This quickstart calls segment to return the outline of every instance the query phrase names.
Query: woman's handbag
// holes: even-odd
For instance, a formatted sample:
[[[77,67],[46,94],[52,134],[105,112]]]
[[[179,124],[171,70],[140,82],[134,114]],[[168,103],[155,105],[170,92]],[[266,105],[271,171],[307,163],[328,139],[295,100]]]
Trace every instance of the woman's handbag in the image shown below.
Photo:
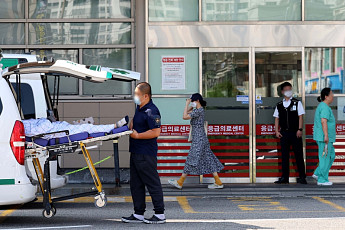
[[[204,121],[204,128],[206,136],[207,136],[208,132],[208,121]],[[192,142],[192,125],[190,125],[190,130],[188,140],[188,142]]]

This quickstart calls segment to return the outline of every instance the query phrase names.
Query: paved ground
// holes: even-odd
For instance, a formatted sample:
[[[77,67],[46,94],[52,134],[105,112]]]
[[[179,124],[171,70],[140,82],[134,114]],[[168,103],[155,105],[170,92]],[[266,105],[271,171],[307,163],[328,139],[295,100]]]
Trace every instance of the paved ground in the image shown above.
[[[165,187],[166,214],[169,222],[162,226],[148,226],[144,224],[125,224],[120,222],[121,216],[131,214],[132,206],[128,185],[124,185],[119,189],[109,185],[105,186],[105,190],[108,195],[108,205],[102,209],[94,207],[92,197],[74,199],[55,204],[57,211],[56,216],[51,219],[44,219],[41,214],[42,210],[41,197],[38,201],[20,206],[1,207],[0,212],[0,229],[116,229],[133,228],[140,229],[144,228],[153,229],[264,229],[345,229],[345,184],[336,184],[330,188],[324,188],[313,185],[300,185],[292,184],[288,185],[256,184],[228,184],[225,189],[216,191],[208,190],[205,185],[186,186],[181,192],[169,187]],[[57,190],[53,195],[57,196],[84,191],[89,187],[85,185],[70,185],[66,188]],[[152,215],[152,204],[148,203],[147,217]]]

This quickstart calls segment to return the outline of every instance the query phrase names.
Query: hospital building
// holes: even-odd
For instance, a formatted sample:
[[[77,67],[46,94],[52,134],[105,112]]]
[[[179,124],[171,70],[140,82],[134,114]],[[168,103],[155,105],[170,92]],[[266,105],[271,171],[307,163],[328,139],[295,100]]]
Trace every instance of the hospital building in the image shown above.
[[[180,176],[190,144],[187,140],[190,124],[182,119],[185,101],[192,93],[200,92],[207,102],[206,117],[211,148],[226,168],[219,174],[225,183],[254,183],[273,182],[281,173],[281,156],[279,142],[275,137],[273,112],[276,104],[281,99],[279,84],[288,81],[293,85],[294,96],[302,101],[306,111],[304,119],[304,152],[307,175],[311,175],[318,162],[317,147],[312,138],[314,113],[318,103],[316,99],[323,87],[331,87],[336,96],[332,106],[337,125],[336,159],[330,172],[333,181],[343,180],[345,176],[345,95],[345,0],[2,0],[0,6],[0,45],[4,53],[31,53],[41,59],[45,58],[64,59],[87,65],[98,65],[133,70],[141,73],[141,81],[148,81],[152,86],[153,100],[160,110],[162,117],[162,133],[159,139],[158,168],[163,182],[170,178]],[[96,84],[68,77],[61,77],[59,104],[59,118],[69,122],[86,117],[93,117],[96,124],[112,123],[126,115],[133,117],[135,110],[132,96],[136,83],[113,81]],[[124,137],[119,142],[119,157],[122,180],[127,180],[129,163],[128,138]],[[68,171],[86,166],[82,155],[72,154],[60,158],[60,166]],[[112,158],[97,165],[101,177],[107,182],[113,181],[114,162]],[[90,151],[95,162],[114,154],[112,142],[104,142],[100,148]],[[195,183],[212,181],[209,174],[202,177],[189,177],[186,182]],[[298,174],[293,156],[290,164],[292,177]],[[87,183],[87,177],[81,177]]]

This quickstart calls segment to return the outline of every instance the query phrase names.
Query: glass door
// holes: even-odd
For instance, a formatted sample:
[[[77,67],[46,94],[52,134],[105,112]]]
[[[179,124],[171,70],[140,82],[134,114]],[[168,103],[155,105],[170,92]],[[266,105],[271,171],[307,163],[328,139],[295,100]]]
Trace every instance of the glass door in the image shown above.
[[[249,49],[217,49],[202,49],[202,93],[207,101],[206,114],[206,119],[209,124],[208,129],[208,133],[211,149],[223,164],[225,169],[220,172],[223,181],[227,183],[249,183],[251,180],[251,176],[249,132],[249,96],[250,92],[249,61]],[[205,175],[203,182],[212,182],[213,179],[208,177],[211,175]]]
[[[274,119],[273,115],[276,105],[282,98],[280,86],[283,82],[290,82],[293,87],[293,97],[297,98],[301,100],[302,94],[301,86],[302,80],[302,54],[301,49],[292,50],[278,49],[252,49],[252,64],[255,65],[252,73],[254,77],[254,85],[253,89],[255,93],[252,100],[253,132],[253,143],[252,147],[253,155],[252,161],[253,167],[253,182],[272,182],[281,176],[281,155],[279,139],[275,137]],[[291,154],[290,163],[290,178],[296,176],[296,167],[294,159],[294,154]]]

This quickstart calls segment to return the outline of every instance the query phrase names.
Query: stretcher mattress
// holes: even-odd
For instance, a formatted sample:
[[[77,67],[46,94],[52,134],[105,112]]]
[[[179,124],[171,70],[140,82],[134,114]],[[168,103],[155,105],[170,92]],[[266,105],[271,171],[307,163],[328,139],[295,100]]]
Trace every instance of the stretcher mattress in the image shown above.
[[[105,136],[118,133],[124,132],[129,130],[127,126],[123,126],[123,127],[113,129],[108,133],[103,132],[93,133],[88,133],[86,132],[69,135],[69,140],[67,136],[58,138],[47,139],[39,138],[34,140],[34,143],[41,146],[45,147],[46,146],[50,146],[58,144],[68,143],[70,139],[71,142],[85,140],[89,138],[93,138],[98,137]],[[28,142],[32,142],[32,138],[30,137],[26,137],[26,141]]]

